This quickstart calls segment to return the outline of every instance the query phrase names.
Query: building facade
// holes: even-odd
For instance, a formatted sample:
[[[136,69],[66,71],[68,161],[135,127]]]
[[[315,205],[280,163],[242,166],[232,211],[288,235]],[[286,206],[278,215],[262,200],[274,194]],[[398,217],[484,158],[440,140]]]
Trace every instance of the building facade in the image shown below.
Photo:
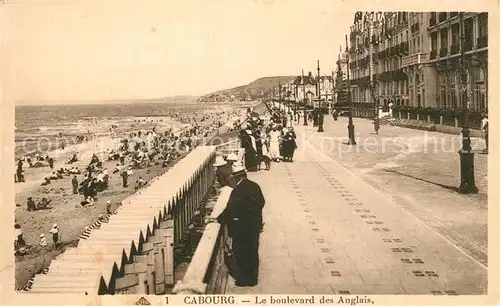
[[[456,109],[464,108],[460,101],[466,101],[470,111],[487,112],[488,61],[488,13],[428,12],[396,12],[392,13],[370,12],[357,12],[350,30],[348,54],[352,101],[354,107],[367,108],[374,107],[377,103],[385,108],[392,106],[401,106],[417,108]],[[462,22],[465,39],[463,44],[464,62],[464,71],[462,75],[461,62],[460,15],[462,15]]]

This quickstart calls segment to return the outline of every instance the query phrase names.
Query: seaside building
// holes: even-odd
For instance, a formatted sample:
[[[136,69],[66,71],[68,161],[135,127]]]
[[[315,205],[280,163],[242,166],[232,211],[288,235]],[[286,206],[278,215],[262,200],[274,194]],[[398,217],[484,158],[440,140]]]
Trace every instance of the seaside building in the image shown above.
[[[300,102],[306,100],[309,104],[315,99],[316,95],[316,78],[312,74],[312,72],[309,72],[308,75],[297,76],[293,82],[294,86],[293,87],[295,91],[295,101]]]
[[[460,92],[466,93],[470,111],[482,112],[487,111],[488,61],[488,17],[487,13],[463,13],[463,22],[465,38],[464,44],[466,79],[466,88],[460,88],[461,67],[459,12],[393,12],[389,13],[373,12],[357,12],[350,30],[348,52],[353,108],[374,109],[378,103],[387,111],[390,104],[409,108],[460,109]]]

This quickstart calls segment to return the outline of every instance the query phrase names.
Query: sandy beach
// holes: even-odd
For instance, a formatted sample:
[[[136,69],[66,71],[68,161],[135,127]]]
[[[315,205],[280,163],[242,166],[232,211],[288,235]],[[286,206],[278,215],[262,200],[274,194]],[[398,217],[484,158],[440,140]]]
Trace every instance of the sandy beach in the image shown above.
[[[15,183],[15,213],[16,223],[20,225],[27,245],[33,246],[26,256],[16,256],[16,288],[24,285],[33,274],[49,265],[50,261],[65,250],[66,246],[74,246],[85,227],[98,220],[99,214],[105,214],[107,200],[112,202],[111,210],[114,211],[121,201],[135,192],[136,181],[141,177],[147,181],[166,172],[176,161],[164,168],[159,165],[152,165],[146,168],[133,170],[133,174],[129,179],[129,187],[122,187],[122,180],[119,173],[112,174],[112,170],[116,167],[118,161],[107,161],[107,152],[118,147],[121,136],[133,131],[141,130],[146,131],[155,127],[159,134],[167,130],[180,131],[191,124],[180,118],[158,118],[136,117],[112,121],[120,127],[115,130],[115,137],[104,136],[85,142],[68,146],[63,150],[48,151],[48,155],[54,157],[54,170],[62,167],[67,168],[75,166],[82,170],[82,174],[76,176],[80,183],[83,179],[83,171],[87,166],[94,152],[103,163],[103,168],[108,170],[110,174],[108,188],[97,194],[96,206],[82,207],[78,205],[83,199],[82,195],[72,193],[71,176],[57,180],[53,180],[48,186],[40,186],[43,178],[53,172],[49,167],[31,168],[24,166],[25,182]],[[51,240],[47,239],[48,245],[42,248],[38,245],[40,233],[45,233],[46,237],[50,238],[48,232],[56,222],[59,225],[63,246],[55,250]],[[45,210],[27,211],[26,199],[30,196],[37,202],[44,196],[51,201],[52,208]],[[213,122],[234,117],[234,115],[223,118],[211,116],[203,121],[200,120],[205,112],[201,112],[196,115],[190,113],[186,114],[192,119],[196,119],[202,126],[210,126]],[[65,163],[75,152],[78,156],[78,161],[71,165]],[[212,109],[210,113],[232,110],[230,105],[223,108]],[[109,122],[102,124],[101,130],[107,129]],[[245,110],[239,109],[240,113]]]

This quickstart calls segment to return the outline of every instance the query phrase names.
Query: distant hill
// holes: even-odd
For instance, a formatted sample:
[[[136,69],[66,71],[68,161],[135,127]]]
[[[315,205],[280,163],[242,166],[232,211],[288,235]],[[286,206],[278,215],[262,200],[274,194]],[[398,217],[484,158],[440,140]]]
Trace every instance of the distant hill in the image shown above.
[[[197,100],[200,102],[216,102],[225,101],[229,102],[244,101],[251,101],[271,96],[273,85],[277,89],[279,84],[284,84],[294,79],[297,76],[271,76],[269,77],[262,77],[246,85],[244,85],[211,93],[201,97]]]

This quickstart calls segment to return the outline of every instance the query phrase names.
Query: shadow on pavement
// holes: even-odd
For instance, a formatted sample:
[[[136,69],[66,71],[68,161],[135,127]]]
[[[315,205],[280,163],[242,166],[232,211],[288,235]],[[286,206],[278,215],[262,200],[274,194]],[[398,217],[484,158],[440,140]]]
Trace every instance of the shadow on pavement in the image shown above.
[[[439,187],[450,190],[456,192],[458,192],[458,187],[445,185],[420,178],[407,174],[402,173],[395,170],[385,169],[380,169],[383,171],[392,173],[415,179],[421,181],[438,186]]]

